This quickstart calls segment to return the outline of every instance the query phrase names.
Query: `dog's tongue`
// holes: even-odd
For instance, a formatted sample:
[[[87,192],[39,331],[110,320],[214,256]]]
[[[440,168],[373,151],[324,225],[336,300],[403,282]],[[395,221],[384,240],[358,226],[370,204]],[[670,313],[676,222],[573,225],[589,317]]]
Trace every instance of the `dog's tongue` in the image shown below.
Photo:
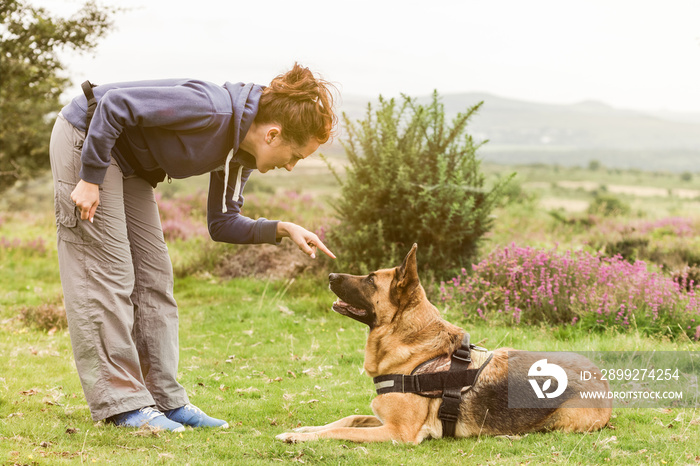
[[[366,315],[366,310],[356,308],[338,298],[333,304],[332,309],[336,312],[342,315],[346,315],[351,314],[355,315],[362,316]]]

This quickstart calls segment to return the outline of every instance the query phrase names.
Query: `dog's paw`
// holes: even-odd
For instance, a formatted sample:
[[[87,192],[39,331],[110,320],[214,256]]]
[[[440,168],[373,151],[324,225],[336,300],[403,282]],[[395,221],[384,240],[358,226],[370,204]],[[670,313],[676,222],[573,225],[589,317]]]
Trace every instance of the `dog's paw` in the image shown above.
[[[287,443],[296,443],[305,441],[314,440],[315,436],[312,434],[301,433],[295,432],[288,432],[286,433],[280,434],[276,436],[276,439],[280,440]]]
[[[286,443],[295,443],[294,437],[294,433],[285,432],[276,436],[275,438]]]

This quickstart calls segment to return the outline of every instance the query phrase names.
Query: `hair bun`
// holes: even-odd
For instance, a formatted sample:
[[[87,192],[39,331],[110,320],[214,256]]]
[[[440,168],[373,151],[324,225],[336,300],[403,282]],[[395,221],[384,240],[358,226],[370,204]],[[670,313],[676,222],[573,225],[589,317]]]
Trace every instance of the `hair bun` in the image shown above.
[[[324,143],[329,139],[337,121],[333,106],[332,84],[314,75],[310,69],[295,63],[291,70],[274,78],[269,85],[263,91],[260,102],[256,121],[263,123],[274,122],[281,124],[284,137],[295,142],[300,145],[304,145],[310,137],[316,138],[319,142]]]
[[[295,63],[294,67],[288,72],[273,79],[269,86],[272,92],[279,93],[296,100],[306,100],[317,101],[320,93],[320,86],[310,69]]]

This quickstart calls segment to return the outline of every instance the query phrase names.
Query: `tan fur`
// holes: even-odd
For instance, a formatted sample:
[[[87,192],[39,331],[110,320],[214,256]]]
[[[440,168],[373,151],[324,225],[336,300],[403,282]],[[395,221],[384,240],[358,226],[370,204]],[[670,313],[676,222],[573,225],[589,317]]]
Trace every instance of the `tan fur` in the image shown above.
[[[428,301],[418,278],[414,246],[401,266],[393,269],[383,269],[364,277],[335,274],[331,276],[333,290],[333,276],[344,281],[351,293],[344,289],[341,294],[353,295],[372,306],[373,314],[365,350],[364,370],[372,377],[388,374],[409,374],[422,363],[433,358],[451,353],[460,346],[464,330],[442,319],[438,310]],[[456,437],[484,435],[519,434],[527,432],[558,430],[569,432],[587,432],[604,427],[610,419],[611,407],[609,403],[602,408],[570,407],[573,403],[566,402],[554,411],[522,410],[507,408],[507,394],[499,390],[507,379],[509,351],[516,351],[508,348],[494,350],[492,360],[483,370],[473,389],[463,392],[460,418],[456,427]],[[425,438],[442,438],[442,425],[437,412],[443,400],[414,394],[388,393],[375,397],[371,404],[374,416],[349,416],[324,426],[298,428],[293,432],[281,434],[276,438],[288,442],[295,442],[331,438],[358,442],[395,441],[419,443]],[[559,363],[567,370],[576,371],[585,369],[600,372],[591,362],[582,356],[570,355]],[[607,382],[601,380],[597,390],[608,391]],[[357,320],[369,320],[369,316],[351,317]],[[517,352],[521,356],[528,352]]]

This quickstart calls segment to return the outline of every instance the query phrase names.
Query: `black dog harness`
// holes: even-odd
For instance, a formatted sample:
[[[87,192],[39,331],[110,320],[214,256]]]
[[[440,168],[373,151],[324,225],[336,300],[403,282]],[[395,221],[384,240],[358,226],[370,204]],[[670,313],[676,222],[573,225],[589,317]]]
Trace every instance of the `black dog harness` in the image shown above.
[[[85,96],[87,100],[86,123],[86,134],[89,127],[97,105],[97,101],[94,95],[92,88],[97,87],[88,80],[84,81],[81,86],[81,87]]]
[[[462,388],[474,386],[483,368],[490,362],[493,355],[489,355],[485,362],[480,367],[468,369],[471,362],[471,350],[486,351],[485,349],[471,344],[469,334],[465,333],[460,346],[450,357],[450,368],[446,371],[407,375],[403,374],[393,374],[378,376],[373,378],[378,395],[394,392],[403,393],[414,393],[426,397],[425,392],[442,391],[442,403],[438,411],[438,418],[442,421],[443,437],[454,437],[461,404]]]

